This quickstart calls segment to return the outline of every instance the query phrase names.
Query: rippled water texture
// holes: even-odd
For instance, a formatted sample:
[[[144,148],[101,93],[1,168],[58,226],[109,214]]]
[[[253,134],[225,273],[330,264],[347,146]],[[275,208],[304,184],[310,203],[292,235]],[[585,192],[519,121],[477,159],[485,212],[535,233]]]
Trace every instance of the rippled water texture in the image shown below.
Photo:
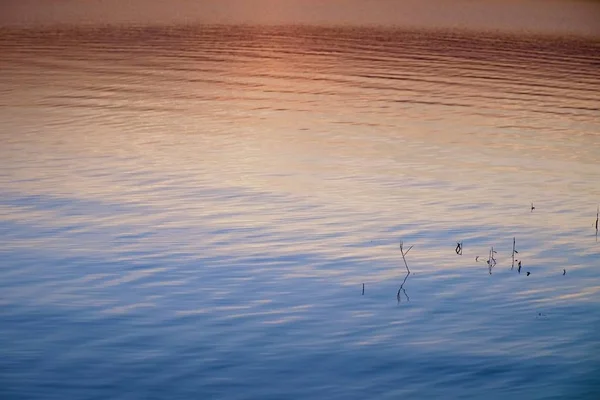
[[[600,399],[600,248],[594,226],[600,195],[600,42],[591,39],[422,31],[281,27],[173,27],[32,31],[2,30],[0,40],[0,398],[57,399],[211,398],[222,399],[397,399],[401,398]],[[411,273],[396,297],[407,272],[398,245],[414,246],[406,256]],[[513,236],[523,271],[511,270]],[[493,245],[497,262],[490,275],[486,261]],[[462,256],[455,253],[456,242],[463,242]]]

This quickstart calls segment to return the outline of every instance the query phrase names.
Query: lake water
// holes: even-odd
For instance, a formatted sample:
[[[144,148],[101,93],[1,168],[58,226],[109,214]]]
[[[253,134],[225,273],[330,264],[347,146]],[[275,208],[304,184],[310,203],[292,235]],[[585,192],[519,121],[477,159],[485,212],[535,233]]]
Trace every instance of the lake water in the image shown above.
[[[2,30],[0,38],[0,395],[4,399],[400,399],[450,398],[455,399],[596,399],[600,397],[600,248],[594,227],[600,195],[600,41],[589,38],[364,28],[189,26],[185,27],[28,30]],[[522,270],[511,269],[514,237]],[[490,273],[487,262],[492,245],[497,263]],[[398,244],[407,249],[408,279]],[[457,242],[463,242],[462,256],[455,252]]]

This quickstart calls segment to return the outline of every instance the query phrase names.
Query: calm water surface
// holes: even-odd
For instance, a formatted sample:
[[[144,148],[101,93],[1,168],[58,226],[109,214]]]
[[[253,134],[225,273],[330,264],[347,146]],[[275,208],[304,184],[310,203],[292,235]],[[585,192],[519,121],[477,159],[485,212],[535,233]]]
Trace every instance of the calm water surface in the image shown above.
[[[595,39],[379,29],[215,26],[208,27],[30,30],[0,31],[0,398],[89,399],[211,398],[226,399],[396,399],[401,398],[596,399],[600,397],[600,250],[594,227],[600,195],[600,42]],[[411,271],[398,303],[396,295],[406,275],[398,243],[413,247],[406,257]],[[523,270],[511,270],[513,236]],[[486,262],[492,245],[497,263],[490,275]],[[455,254],[456,242],[463,241],[463,255]]]

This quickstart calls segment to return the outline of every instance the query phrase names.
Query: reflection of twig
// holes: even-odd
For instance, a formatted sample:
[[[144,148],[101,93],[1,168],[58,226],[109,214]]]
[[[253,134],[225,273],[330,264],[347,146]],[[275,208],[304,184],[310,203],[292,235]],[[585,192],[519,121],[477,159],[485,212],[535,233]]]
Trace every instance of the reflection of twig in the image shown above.
[[[404,252],[403,246],[403,242],[400,242],[400,248],[403,259],[407,272],[407,273],[399,289],[397,294],[397,298],[398,302],[401,302],[401,293],[405,293],[404,294],[409,302],[410,300],[404,288],[404,284],[405,284],[410,274],[410,270],[407,264],[407,262],[405,258],[406,254],[411,250],[413,246],[411,246],[405,251]]]
[[[397,299],[399,304],[401,301],[401,291],[405,295],[408,301],[410,301],[410,299],[406,292],[406,291],[403,287],[406,282],[408,277],[410,274],[410,272],[408,272],[404,279],[402,284],[401,285],[397,294]]]

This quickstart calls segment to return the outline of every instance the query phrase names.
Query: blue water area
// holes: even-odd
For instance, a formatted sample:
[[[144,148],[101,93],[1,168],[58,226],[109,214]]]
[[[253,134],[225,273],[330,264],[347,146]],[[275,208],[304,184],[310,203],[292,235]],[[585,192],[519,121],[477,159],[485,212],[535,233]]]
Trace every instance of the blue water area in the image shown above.
[[[400,398],[503,399],[600,399],[600,260],[595,225],[600,197],[599,42],[589,38],[371,28],[196,26],[151,28],[127,27],[9,30],[0,39],[0,161],[0,399],[396,399]]]

